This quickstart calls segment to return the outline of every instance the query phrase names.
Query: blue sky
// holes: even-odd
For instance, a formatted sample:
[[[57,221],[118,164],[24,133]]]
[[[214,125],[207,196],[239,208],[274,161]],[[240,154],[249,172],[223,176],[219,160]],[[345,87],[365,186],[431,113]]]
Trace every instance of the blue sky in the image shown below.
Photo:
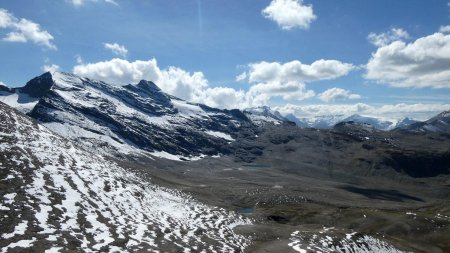
[[[186,99],[224,108],[255,106],[266,104],[286,113],[291,112],[297,115],[337,113],[333,108],[341,108],[342,113],[353,112],[377,115],[385,114],[381,108],[389,106],[400,111],[395,116],[419,115],[418,111],[428,115],[442,109],[450,109],[450,74],[445,70],[450,68],[450,29],[444,29],[449,25],[450,9],[448,1],[432,0],[387,1],[313,0],[117,0],[0,0],[0,9],[14,20],[2,24],[0,15],[0,50],[1,56],[0,81],[10,86],[19,86],[48,69],[57,69],[120,84],[135,81],[140,78],[151,79],[168,92]],[[37,33],[47,32],[51,37],[26,35],[34,32],[20,27],[22,18],[38,25]],[[426,52],[404,57],[410,51],[418,52],[431,48]],[[137,61],[143,61],[145,66],[137,71]],[[377,51],[379,54],[368,68],[372,57]],[[241,73],[246,73],[246,78],[236,79]],[[23,34],[12,39],[10,33]],[[321,60],[325,61],[322,65],[313,63]]]

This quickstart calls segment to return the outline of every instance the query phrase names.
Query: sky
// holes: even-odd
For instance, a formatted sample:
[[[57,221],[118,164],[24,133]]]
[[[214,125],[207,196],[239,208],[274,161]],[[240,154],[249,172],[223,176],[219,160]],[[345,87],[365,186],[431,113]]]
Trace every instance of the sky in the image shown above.
[[[142,79],[154,81],[163,91],[190,101],[221,108],[243,108],[267,105],[285,114],[291,113],[299,117],[309,117],[334,114],[344,115],[357,114],[392,119],[406,116],[422,120],[450,108],[450,2],[438,0],[429,1],[423,0],[394,1],[384,0],[209,0],[0,0],[0,82],[11,87],[23,86],[27,81],[47,71],[64,71],[118,85],[138,82]]]

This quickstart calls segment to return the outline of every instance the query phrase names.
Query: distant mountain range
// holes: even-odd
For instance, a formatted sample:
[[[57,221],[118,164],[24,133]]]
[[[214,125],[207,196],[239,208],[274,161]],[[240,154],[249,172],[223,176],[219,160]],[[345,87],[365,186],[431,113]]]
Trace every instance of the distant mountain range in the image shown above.
[[[232,151],[229,144],[239,137],[257,136],[258,127],[268,124],[274,125],[295,123],[298,127],[307,128],[329,129],[341,122],[353,122],[359,124],[368,124],[377,129],[386,131],[398,128],[419,132],[428,131],[448,131],[448,121],[442,117],[448,118],[447,112],[425,122],[417,122],[408,118],[395,122],[355,114],[347,117],[342,115],[319,116],[311,118],[299,118],[291,114],[284,115],[266,106],[239,110],[223,110],[209,107],[202,104],[191,103],[162,92],[153,82],[143,80],[136,84],[118,86],[62,72],[47,73],[29,81],[24,87],[16,88],[0,87],[0,101],[5,103],[29,115],[56,133],[76,141],[94,150],[108,154],[127,154],[159,156],[177,160],[201,158],[206,155],[228,154]]]
[[[422,122],[414,122],[411,124],[407,124],[399,128],[398,130],[407,132],[418,133],[436,132],[437,133],[450,133],[450,110],[441,113],[430,119],[426,121]]]

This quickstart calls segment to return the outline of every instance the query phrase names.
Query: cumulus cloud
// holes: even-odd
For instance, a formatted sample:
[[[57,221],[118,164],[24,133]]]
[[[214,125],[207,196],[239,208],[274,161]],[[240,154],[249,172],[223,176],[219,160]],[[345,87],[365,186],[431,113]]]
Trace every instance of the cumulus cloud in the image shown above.
[[[283,83],[298,81],[299,82],[308,82],[333,79],[348,74],[355,67],[351,64],[345,63],[335,60],[326,60],[322,59],[314,62],[310,65],[304,64],[297,60],[289,62],[283,64],[278,62],[264,62],[254,63],[249,65],[250,70],[248,74],[249,81],[253,83],[258,82],[264,82],[277,81]]]
[[[239,82],[243,81],[247,79],[247,72],[244,72],[242,73],[237,76],[236,77],[236,81]]]
[[[199,102],[203,102],[202,96],[203,90],[208,87],[208,82],[204,76],[203,72],[195,72],[191,73],[184,70],[180,68],[174,67],[170,67],[159,71],[160,75],[157,81],[158,85],[166,92],[173,95],[189,101]]]
[[[203,90],[208,86],[208,82],[204,77],[203,73],[199,72],[191,73],[176,67],[170,67],[166,69],[159,69],[156,59],[152,59],[145,61],[138,60],[131,62],[123,59],[115,58],[111,60],[93,63],[81,64],[77,65],[73,68],[73,72],[78,75],[95,79],[118,85],[123,85],[131,83],[138,83],[141,79],[150,80],[156,83],[164,91],[175,96],[191,101],[198,101],[202,96]]]
[[[117,44],[119,43],[103,43],[105,49],[111,50],[114,54],[124,57],[126,57],[128,50],[122,45]]]
[[[275,21],[283,30],[290,30],[296,28],[304,29],[308,29],[311,23],[317,18],[313,11],[312,5],[304,5],[302,0],[272,0],[270,4],[264,9],[262,11],[263,16],[268,19]]]
[[[215,87],[213,88],[208,88],[204,90],[203,95],[199,101],[212,107],[230,109],[234,109],[236,108],[243,109],[247,107],[247,96],[245,92],[241,90],[238,91],[232,88],[226,87]]]
[[[42,68],[43,71],[48,72],[54,72],[59,70],[60,68],[59,66],[55,64],[50,64],[52,65],[44,65]]]
[[[315,96],[315,91],[306,89],[306,83],[316,81],[334,79],[347,74],[355,67],[352,64],[344,63],[334,60],[322,60],[314,61],[311,65],[304,64],[297,60],[285,63],[273,62],[265,62],[253,63],[248,65],[249,70],[236,78],[242,80],[247,79],[251,86],[248,92],[255,102],[264,104],[268,102],[270,98],[276,96],[281,97],[286,100],[303,100]]]
[[[52,42],[54,38],[48,31],[41,30],[40,25],[29,20],[23,18],[19,19],[4,9],[0,9],[0,28],[8,31],[7,35],[1,40],[9,42],[17,42],[24,43],[30,41],[36,44],[46,47],[46,48],[56,50],[57,48]]]
[[[210,87],[208,81],[202,72],[189,72],[180,68],[172,66],[164,69],[160,69],[155,58],[145,61],[128,61],[124,59],[115,58],[111,60],[92,63],[80,63],[73,68],[73,72],[78,75],[118,85],[123,85],[131,83],[137,83],[143,79],[155,82],[164,92],[192,102],[203,103],[209,106],[214,107],[230,109],[238,108],[243,109],[248,107],[266,105],[270,97],[263,94],[257,94],[231,88],[227,87]]]
[[[285,100],[303,100],[315,96],[315,92],[312,90],[307,90],[304,83],[293,81],[288,82],[284,83],[281,83],[277,81],[271,81],[269,82],[257,83],[250,88],[249,93],[254,96],[265,102],[266,104],[270,98],[277,96],[281,97]]]
[[[75,7],[79,7],[83,5],[87,2],[103,2],[111,4],[118,6],[118,3],[116,1],[112,0],[69,0]]]
[[[366,71],[365,78],[379,82],[388,84],[395,87],[408,87],[421,88],[425,87],[440,88],[450,88],[450,35],[439,33],[420,38],[410,43],[406,43],[402,41],[395,41],[388,45],[380,47],[373,54],[366,66]]]
[[[440,33],[450,33],[450,25],[446,25],[448,26],[441,26],[439,30]]]
[[[164,69],[160,69],[155,58],[145,61],[128,61],[124,59],[115,58],[110,60],[93,63],[80,63],[73,68],[73,72],[78,75],[100,80],[110,83],[120,85],[131,83],[136,83],[143,79],[154,81],[163,91],[186,100],[206,104],[213,107],[226,108],[237,108],[242,109],[248,107],[267,105],[272,97],[280,97],[286,100],[301,100],[315,96],[315,92],[307,89],[305,83],[309,82],[336,78],[346,74],[353,69],[353,65],[332,60],[320,60],[308,65],[295,61],[283,64],[262,62],[248,65],[249,70],[240,75],[240,80],[247,80],[251,86],[248,91],[238,90],[227,87],[210,87],[208,81],[202,72],[189,72],[180,68],[171,66]]]
[[[327,90],[323,92],[318,95],[319,99],[326,102],[331,102],[336,100],[353,99],[360,99],[361,97],[360,95],[352,93],[350,91],[339,88],[334,87]]]
[[[307,105],[297,105],[289,104],[277,107],[274,108],[284,115],[292,114],[300,118],[307,118],[311,117],[336,115],[349,116],[353,114],[358,114],[371,117],[376,117],[381,119],[394,121],[405,117],[409,117],[418,120],[426,120],[434,116],[443,111],[450,109],[450,104],[424,104],[420,103],[414,104],[408,104],[402,103],[398,104],[374,106],[363,103],[358,103],[354,104],[343,104],[333,105],[329,104]]]
[[[390,31],[383,33],[378,34],[374,33],[370,33],[367,37],[370,43],[378,47],[386,46],[387,45],[394,41],[411,38],[410,37],[408,33],[408,32],[400,28],[392,28]]]
[[[157,82],[161,75],[160,70],[157,65],[156,59],[151,59],[147,61],[139,60],[132,62],[123,59],[115,58],[108,61],[102,61],[94,63],[86,63],[77,65],[73,68],[73,72],[78,75],[104,81],[109,83],[121,85],[138,82],[143,79]]]

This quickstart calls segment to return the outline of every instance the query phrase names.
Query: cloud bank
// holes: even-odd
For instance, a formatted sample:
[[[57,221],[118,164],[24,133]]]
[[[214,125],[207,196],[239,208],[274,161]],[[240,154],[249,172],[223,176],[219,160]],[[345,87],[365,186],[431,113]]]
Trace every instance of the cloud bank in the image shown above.
[[[450,88],[450,35],[440,33],[436,33],[431,35],[420,38],[410,43],[398,40],[386,45],[380,47],[372,55],[366,66],[367,71],[365,75],[366,79],[388,84],[393,87],[416,88]]]
[[[413,104],[409,104],[401,103],[397,104],[376,106],[363,103],[358,103],[354,104],[332,104],[304,105],[299,105],[287,104],[283,106],[279,106],[274,108],[284,115],[292,114],[300,118],[306,118],[320,116],[340,115],[349,116],[353,114],[358,114],[366,116],[375,117],[386,120],[394,121],[405,117],[406,116],[418,120],[426,120],[439,113],[446,110],[450,110],[450,103],[442,104],[425,104],[421,103]]]

